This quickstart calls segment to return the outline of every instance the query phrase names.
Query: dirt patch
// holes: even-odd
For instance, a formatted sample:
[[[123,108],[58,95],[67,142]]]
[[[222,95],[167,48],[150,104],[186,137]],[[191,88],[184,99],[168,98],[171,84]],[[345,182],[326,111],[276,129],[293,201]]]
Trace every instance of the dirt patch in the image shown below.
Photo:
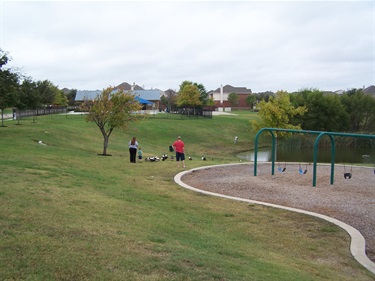
[[[306,210],[326,215],[337,219],[359,230],[366,240],[366,255],[375,263],[375,179],[374,168],[358,167],[346,167],[335,164],[334,179],[334,184],[330,186],[330,179],[331,169],[330,165],[317,165],[316,187],[312,186],[313,177],[312,173],[313,167],[309,164],[306,174],[299,174],[299,164],[287,164],[285,172],[280,172],[275,166],[275,175],[271,176],[271,165],[263,163],[258,164],[256,178],[254,174],[254,167],[251,163],[247,164],[221,166],[198,170],[187,174],[181,179],[184,183],[196,188],[225,195],[260,201]],[[344,172],[353,174],[350,180],[344,178]],[[305,170],[305,166],[300,167]]]

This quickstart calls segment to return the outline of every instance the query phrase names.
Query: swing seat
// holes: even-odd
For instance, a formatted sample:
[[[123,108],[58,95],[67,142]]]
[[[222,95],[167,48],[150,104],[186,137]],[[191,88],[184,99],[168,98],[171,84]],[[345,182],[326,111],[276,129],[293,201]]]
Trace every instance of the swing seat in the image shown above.
[[[287,167],[281,168],[283,167],[278,167],[278,171],[281,172],[285,172],[286,168]]]
[[[302,174],[306,174],[307,173],[307,169],[304,170],[300,169],[299,168],[299,172],[302,176]]]
[[[351,179],[352,175],[351,173],[344,173],[344,178],[347,179]]]

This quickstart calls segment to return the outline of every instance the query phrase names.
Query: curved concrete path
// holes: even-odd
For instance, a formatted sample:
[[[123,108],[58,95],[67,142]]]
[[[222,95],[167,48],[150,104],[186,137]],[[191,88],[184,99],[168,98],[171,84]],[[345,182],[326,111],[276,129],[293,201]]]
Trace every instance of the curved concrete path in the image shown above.
[[[188,189],[205,194],[249,203],[262,205],[286,210],[309,215],[320,218],[335,224],[343,229],[350,235],[351,239],[350,250],[354,258],[361,264],[370,271],[375,274],[375,264],[367,256],[365,252],[365,239],[359,231],[353,227],[341,221],[328,216],[313,212],[307,211],[300,209],[282,206],[270,203],[252,200],[230,196],[225,195],[202,190],[192,187],[184,183],[181,179],[184,175],[190,173],[195,170],[211,168],[222,166],[234,165],[232,164],[226,164],[222,165],[206,166],[184,171],[179,173],[174,177],[174,181],[181,186]]]

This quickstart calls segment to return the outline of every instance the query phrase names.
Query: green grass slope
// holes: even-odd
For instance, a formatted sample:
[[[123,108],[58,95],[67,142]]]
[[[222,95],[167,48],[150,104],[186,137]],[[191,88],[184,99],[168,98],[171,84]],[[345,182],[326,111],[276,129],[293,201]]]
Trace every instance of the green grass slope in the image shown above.
[[[356,262],[349,252],[349,237],[345,232],[333,225],[318,219],[271,208],[206,196],[183,189],[174,183],[173,178],[179,171],[173,161],[130,163],[127,143],[131,136],[137,136],[146,157],[168,153],[169,146],[180,134],[186,144],[187,154],[194,158],[186,163],[189,168],[214,164],[239,162],[236,153],[253,148],[253,136],[249,127],[249,120],[257,116],[251,113],[239,112],[238,116],[216,116],[211,120],[177,120],[149,118],[131,125],[127,131],[115,130],[110,139],[108,150],[110,157],[97,156],[102,152],[102,138],[95,124],[85,122],[81,115],[40,116],[34,124],[31,119],[23,120],[19,126],[13,121],[7,121],[7,127],[0,127],[0,280],[7,280],[374,280],[373,276]],[[234,135],[239,135],[239,143],[233,145]],[[200,161],[202,154],[210,161]]]

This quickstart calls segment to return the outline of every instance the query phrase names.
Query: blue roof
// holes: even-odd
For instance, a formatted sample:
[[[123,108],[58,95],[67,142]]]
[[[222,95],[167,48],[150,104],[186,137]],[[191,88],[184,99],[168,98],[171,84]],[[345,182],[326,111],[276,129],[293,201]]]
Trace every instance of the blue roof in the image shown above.
[[[95,91],[89,90],[77,90],[77,91],[75,99],[77,101],[90,100],[94,100],[97,96],[101,94],[102,91],[100,90],[93,90]]]
[[[132,92],[136,94],[135,95],[147,100],[160,100],[160,97],[162,92],[159,90],[135,90]]]
[[[148,101],[153,100],[153,101],[160,100],[160,97],[162,92],[159,90],[135,90],[131,92],[136,96],[140,97],[140,98]],[[100,90],[78,90],[75,99],[77,101],[90,100],[94,100],[97,96],[101,94],[103,92]]]
[[[135,96],[135,98],[133,98],[141,104],[153,104],[153,102],[149,101],[138,96]]]

